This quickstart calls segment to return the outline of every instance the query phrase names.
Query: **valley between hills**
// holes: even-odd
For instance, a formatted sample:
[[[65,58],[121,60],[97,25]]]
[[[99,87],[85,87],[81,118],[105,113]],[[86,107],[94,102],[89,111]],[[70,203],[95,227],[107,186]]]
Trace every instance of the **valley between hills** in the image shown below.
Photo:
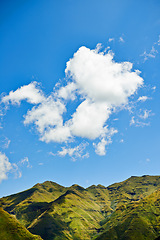
[[[64,187],[54,182],[48,181],[41,184],[39,183],[29,189],[22,192],[5,197],[0,199],[0,240],[49,240],[87,240],[91,239],[96,240],[151,240],[160,239],[160,176],[150,176],[146,175],[141,177],[133,176],[122,182],[113,184],[107,187],[100,185],[95,185],[85,188],[75,184],[70,187]]]

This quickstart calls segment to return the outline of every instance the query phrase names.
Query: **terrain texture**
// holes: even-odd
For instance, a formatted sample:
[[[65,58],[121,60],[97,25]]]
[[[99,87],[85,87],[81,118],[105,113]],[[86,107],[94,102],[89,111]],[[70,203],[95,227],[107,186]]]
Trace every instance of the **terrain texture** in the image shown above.
[[[107,187],[100,185],[93,185],[85,189],[77,184],[70,187],[64,187],[51,181],[47,181],[41,184],[37,184],[31,188],[23,192],[8,196],[0,199],[0,239],[5,240],[37,239],[50,240],[61,240],[65,239],[76,240],[80,239],[85,240],[89,239],[102,240],[150,240],[160,239],[160,176],[150,176],[146,175],[141,177],[134,176],[122,182],[113,184]]]

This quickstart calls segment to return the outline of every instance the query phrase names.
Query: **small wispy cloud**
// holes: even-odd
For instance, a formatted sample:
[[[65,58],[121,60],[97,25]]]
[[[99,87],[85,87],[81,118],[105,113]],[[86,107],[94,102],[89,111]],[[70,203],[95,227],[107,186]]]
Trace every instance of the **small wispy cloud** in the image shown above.
[[[19,178],[23,177],[22,176],[22,169],[23,167],[32,168],[32,166],[29,161],[28,157],[24,157],[24,158],[19,161],[20,162],[14,163],[12,165],[12,173],[14,173],[16,179]]]
[[[20,160],[18,164],[22,166],[26,165],[28,169],[29,168],[33,168],[32,167],[30,164],[28,157],[24,157],[24,158]]]
[[[57,154],[50,151],[50,152],[47,153],[52,156],[56,156]]]
[[[7,138],[6,139],[6,143],[5,141],[4,148],[7,149],[8,148],[11,142],[12,141]]]
[[[142,119],[148,119],[149,117],[154,115],[151,110],[144,109],[146,110],[143,110],[142,114],[141,114],[138,116]]]
[[[149,97],[145,96],[140,96],[137,101],[144,102],[149,99],[151,99]]]
[[[147,52],[146,49],[143,54],[139,55],[142,57],[144,57],[144,62],[148,60],[150,58],[155,58],[158,53],[158,49],[157,49],[160,45],[160,36],[159,34],[159,39],[152,45],[151,50]]]
[[[155,58],[157,53],[159,52],[155,49],[155,48],[153,45],[150,51],[150,52],[147,53],[145,50],[143,54],[140,55],[143,57],[144,57],[144,62],[150,58]]]
[[[112,42],[116,40],[113,38],[109,38],[108,42]]]
[[[43,163],[42,164],[41,162],[37,164],[41,166],[45,164]]]
[[[156,45],[160,45],[160,34],[158,37],[158,41],[154,43]]]
[[[74,148],[68,147],[69,148],[64,147],[63,146],[61,151],[58,151],[57,155],[61,156],[62,157],[67,156],[65,155],[69,155],[72,159],[74,161],[78,158],[87,158],[89,157],[89,153],[87,152],[88,153],[84,153],[85,150],[88,145],[88,142],[83,142],[77,146],[73,147]]]
[[[7,137],[2,135],[0,138],[0,147],[2,147],[4,149],[8,149],[9,146],[11,142],[11,140],[7,138]]]
[[[125,42],[123,37],[122,36],[119,38],[119,42],[124,43]]]
[[[22,172],[19,167],[16,163],[13,163],[12,166],[12,173],[14,173],[15,180],[16,179],[23,177],[22,176]]]
[[[151,125],[150,124],[150,122],[147,122],[141,121],[133,116],[130,121],[130,126],[134,125],[136,127],[143,127]]]
[[[150,124],[150,122],[148,121],[150,117],[154,115],[155,114],[151,112],[153,111],[146,109],[142,110],[140,110],[138,114],[136,116],[132,116],[131,120],[130,121],[130,126],[135,125],[133,126],[140,127],[149,126]]]
[[[156,90],[156,86],[153,86],[152,89],[154,92]]]
[[[130,126],[135,124],[135,117],[133,115],[130,121]]]

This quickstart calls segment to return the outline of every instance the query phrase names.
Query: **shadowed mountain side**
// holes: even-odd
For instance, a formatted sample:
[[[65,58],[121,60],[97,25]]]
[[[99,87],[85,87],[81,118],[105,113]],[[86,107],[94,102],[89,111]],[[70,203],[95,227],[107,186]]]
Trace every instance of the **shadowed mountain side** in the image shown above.
[[[36,236],[32,234],[22,225],[13,217],[1,208],[0,209],[0,239],[3,240],[41,240],[43,239],[39,236]]]
[[[58,214],[54,214],[54,217],[51,213],[51,211],[48,211],[43,214],[37,219],[33,223],[32,225],[28,230],[34,234],[37,232],[38,232],[40,236],[44,239],[48,240],[57,239],[73,239],[71,235],[70,234],[68,225],[64,222]]]

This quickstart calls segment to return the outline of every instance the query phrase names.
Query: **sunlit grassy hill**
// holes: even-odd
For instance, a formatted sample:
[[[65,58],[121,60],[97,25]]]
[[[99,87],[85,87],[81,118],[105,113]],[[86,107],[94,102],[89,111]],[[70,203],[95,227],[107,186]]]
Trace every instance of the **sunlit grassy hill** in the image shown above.
[[[50,181],[47,181],[41,184],[37,184],[30,189],[23,192],[6,197],[0,199],[0,206],[2,206],[4,210],[13,215],[18,219],[20,223],[24,225],[31,233],[40,235],[44,240],[63,239],[108,239],[112,240],[117,239],[126,239],[130,240],[135,239],[141,240],[146,239],[153,240],[159,236],[160,236],[160,212],[159,208],[160,198],[160,176],[144,176],[142,177],[132,177],[122,182],[113,184],[108,187],[100,185],[92,185],[86,189],[75,184],[70,187],[64,187]]]
[[[0,209],[0,239],[3,240],[41,240],[41,237],[39,236],[35,236],[32,234],[22,225],[13,217],[1,208]]]

